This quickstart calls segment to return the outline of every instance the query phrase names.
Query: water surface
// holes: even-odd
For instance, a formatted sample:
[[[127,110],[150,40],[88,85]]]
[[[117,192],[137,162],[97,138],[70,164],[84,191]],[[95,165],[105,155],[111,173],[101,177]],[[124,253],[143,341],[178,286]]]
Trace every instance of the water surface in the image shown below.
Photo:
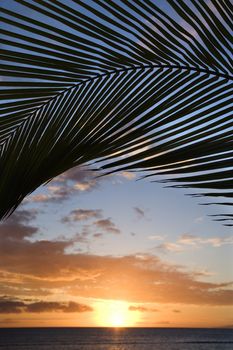
[[[185,329],[145,328],[126,328],[122,329],[104,328],[29,328],[6,329],[2,328],[0,331],[0,350],[72,350],[149,350],[153,349],[158,350],[233,350],[233,330],[229,329]]]

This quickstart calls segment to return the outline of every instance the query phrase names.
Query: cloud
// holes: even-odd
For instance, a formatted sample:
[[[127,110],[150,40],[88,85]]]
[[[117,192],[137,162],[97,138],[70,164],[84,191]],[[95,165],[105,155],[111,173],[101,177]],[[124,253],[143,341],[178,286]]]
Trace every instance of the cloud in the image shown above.
[[[109,217],[108,219],[101,219],[94,222],[95,226],[100,229],[101,229],[109,233],[118,234],[120,233],[120,231],[112,221]]]
[[[166,238],[164,236],[160,235],[152,235],[148,236],[148,239],[151,240],[163,240]]]
[[[96,233],[92,235],[94,236],[92,237],[96,238],[100,238],[104,235],[101,233]]]
[[[204,217],[202,216],[198,217],[193,221],[196,223],[200,223],[204,221]]]
[[[158,309],[150,308],[142,306],[138,306],[130,305],[128,309],[130,310],[128,311],[132,311],[147,312],[159,312],[159,310]]]
[[[53,201],[52,196],[47,194],[35,194],[37,195],[32,195],[24,199],[24,203],[32,202],[33,203],[41,203],[46,202]]]
[[[142,209],[138,207],[135,207],[133,208],[138,218],[141,219],[139,218],[144,218],[145,216],[145,211]]]
[[[187,245],[198,246],[205,245],[209,245],[215,247],[220,247],[223,245],[229,244],[233,244],[233,236],[223,237],[215,237],[205,238],[196,236],[189,234],[185,234],[181,236],[178,241],[180,244]]]
[[[103,177],[97,177],[101,174],[99,172],[92,170],[87,166],[85,167],[78,166],[71,169],[58,176],[51,180],[47,186],[43,188],[44,193],[39,193],[33,194],[27,197],[24,201],[24,203],[60,203],[64,201],[69,199],[72,195],[77,195],[83,192],[89,192],[95,189],[99,186],[101,182],[106,181],[112,180],[113,176],[123,177],[129,180],[131,180],[136,177],[134,173],[129,172],[125,171],[115,175]]]
[[[175,243],[173,242],[165,242],[157,246],[155,248],[164,252],[180,252],[184,251],[189,245],[189,247],[200,248],[206,245],[206,246],[210,246],[216,248],[226,245],[233,244],[233,236],[221,237],[213,237],[205,238],[189,234],[182,234]]]
[[[156,248],[164,252],[179,252],[183,251],[183,249],[181,245],[174,243],[170,242],[166,242],[164,243],[163,243],[157,246]]]
[[[93,235],[94,238],[99,238],[103,236],[103,232],[95,232],[96,228],[103,231],[106,233],[120,234],[120,230],[119,230],[111,219],[112,218],[104,218],[102,209],[77,209],[71,211],[68,216],[63,217],[61,221],[64,223],[68,223],[81,222],[90,220],[99,219],[94,221],[89,225],[84,225],[81,233],[77,234],[74,238],[74,242],[84,242],[84,237],[87,243],[87,236]]]
[[[62,222],[67,223],[65,222],[83,221],[92,219],[101,218],[102,216],[102,210],[98,209],[94,210],[90,209],[75,209],[77,210],[72,210],[69,215],[64,217],[62,220]]]
[[[93,308],[87,305],[77,303],[73,301],[69,301],[68,303],[57,302],[52,302],[42,301],[38,302],[37,302],[26,305],[26,310],[24,311],[36,313],[47,312],[58,312],[73,313],[73,312],[77,313],[88,312],[93,311]]]
[[[171,311],[173,311],[173,313],[181,313],[181,310],[175,309]]]
[[[112,256],[101,256],[68,250],[74,243],[74,238],[65,240],[61,238],[55,241],[43,240],[37,241],[28,239],[38,230],[30,224],[37,214],[31,211],[18,211],[7,221],[1,225],[0,234],[0,294],[21,295],[21,297],[44,294],[50,297],[57,294],[78,297],[123,300],[136,303],[177,303],[201,305],[233,305],[233,296],[232,283],[212,283],[198,280],[200,273],[184,271],[184,268],[164,262],[158,257],[147,254],[140,254],[116,257]],[[95,221],[95,226],[114,233],[120,232],[110,219]],[[11,300],[15,303],[7,304],[5,299],[1,309],[7,310],[11,307],[16,312],[27,306],[18,303],[26,302],[21,300]],[[85,234],[89,234],[87,225],[84,229],[83,234],[75,239],[85,238]],[[13,227],[14,231],[9,231],[9,226]],[[30,308],[37,307],[31,304]]]
[[[39,194],[31,195],[24,200],[24,203],[60,203],[64,201],[69,199],[75,192],[71,186],[65,184],[61,184],[61,185],[54,187],[55,186],[50,186],[45,190],[47,190],[46,194]]]
[[[16,301],[5,300],[5,298],[2,300],[0,300],[0,314],[17,313],[21,313],[24,306],[25,305],[24,302]]]
[[[0,314],[15,314],[24,312],[31,313],[55,312],[73,313],[77,313],[88,312],[93,311],[93,308],[87,305],[77,303],[73,301],[66,302],[48,301],[39,301],[28,303],[24,301],[20,301],[16,300],[6,299],[6,297],[2,297],[0,300]]]
[[[149,255],[124,256],[120,257],[103,256],[81,253],[64,253],[69,242],[60,241],[56,242],[44,241],[30,242],[22,238],[21,242],[8,241],[7,250],[5,245],[0,242],[0,270],[1,294],[3,286],[10,288],[15,288],[16,294],[18,289],[26,292],[30,289],[30,294],[34,295],[33,290],[37,291],[39,289],[64,294],[77,297],[123,300],[139,303],[144,302],[193,304],[200,305],[206,304],[211,305],[233,305],[233,292],[230,288],[232,283],[212,283],[199,281],[195,273],[182,271],[179,267],[163,262],[157,257]],[[21,306],[14,304],[16,309]]]
[[[90,233],[85,230],[84,230],[80,233],[75,234],[75,236],[71,239],[68,240],[69,243],[69,241],[71,242],[70,247],[72,247],[72,242],[75,243],[88,243],[88,240],[87,235]]]
[[[118,174],[118,175],[127,179],[128,180],[132,180],[136,178],[136,177],[135,173],[130,172],[126,171],[124,171]]]
[[[86,191],[90,191],[96,188],[102,180],[96,178],[98,174],[87,167],[75,167],[58,176],[51,180],[49,184],[46,188],[46,193],[40,194],[42,193],[31,195],[25,199],[25,203],[29,202],[42,203],[60,203],[68,199],[75,194],[77,195],[80,192]]]
[[[75,167],[68,170],[62,174],[55,178],[53,180],[54,183],[58,183],[62,182],[63,183],[69,181],[73,182],[74,183],[87,183],[90,181],[88,180],[93,180],[95,176],[99,175],[100,174],[95,171],[91,170],[90,168],[86,166],[87,167]]]
[[[35,210],[17,210],[5,221],[0,223],[0,239],[5,240],[20,240],[26,237],[29,237],[36,233],[37,233],[38,229],[37,227],[29,225],[30,221],[35,219],[37,215],[38,212]]]

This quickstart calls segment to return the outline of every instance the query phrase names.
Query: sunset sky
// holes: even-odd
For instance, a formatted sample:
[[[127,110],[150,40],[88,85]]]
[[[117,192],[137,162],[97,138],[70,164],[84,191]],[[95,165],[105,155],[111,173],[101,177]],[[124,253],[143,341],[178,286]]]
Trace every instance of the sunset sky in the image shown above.
[[[219,213],[220,207],[197,205],[206,201],[184,195],[191,192],[177,189],[165,189],[161,184],[144,180],[136,181],[137,177],[134,173],[125,172],[100,178],[86,168],[78,168],[70,170],[30,195],[13,215],[0,225],[0,261],[1,295],[0,308],[1,326],[127,326],[184,327],[227,326],[232,325],[232,311],[231,306],[233,301],[232,280],[232,249],[233,237],[231,228],[223,225],[207,215]]]
[[[232,262],[233,244],[233,230],[226,222],[216,221],[216,214],[232,214],[230,206],[216,205],[203,205],[212,201],[206,197],[191,197],[193,189],[165,188],[166,184],[154,181],[161,179],[149,177],[141,180],[143,173],[121,172],[101,177],[89,166],[74,168],[59,176],[24,199],[18,209],[7,219],[0,223],[0,327],[51,327],[55,326],[90,327],[102,326],[121,327],[233,327],[233,266]],[[4,0],[5,8],[23,13],[22,7],[11,0]],[[171,9],[164,0],[157,1],[162,10],[171,13]],[[30,8],[23,14],[30,17]],[[10,25],[6,24],[4,29],[9,30]]]

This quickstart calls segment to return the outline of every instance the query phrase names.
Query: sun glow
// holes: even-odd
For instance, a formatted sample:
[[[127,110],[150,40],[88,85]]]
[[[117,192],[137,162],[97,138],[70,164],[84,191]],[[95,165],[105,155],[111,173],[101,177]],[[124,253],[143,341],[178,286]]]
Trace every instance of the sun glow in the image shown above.
[[[102,302],[97,306],[96,321],[98,325],[98,326],[109,327],[113,327],[117,328],[124,327],[128,327],[135,326],[138,320],[139,316],[140,315],[136,312],[129,311],[129,305],[127,302],[119,301],[104,301],[106,302]]]

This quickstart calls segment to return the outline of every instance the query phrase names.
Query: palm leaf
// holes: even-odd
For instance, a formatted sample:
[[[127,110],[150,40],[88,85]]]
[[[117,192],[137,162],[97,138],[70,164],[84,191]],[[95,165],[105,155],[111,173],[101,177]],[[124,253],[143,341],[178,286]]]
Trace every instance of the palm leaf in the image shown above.
[[[0,191],[0,218],[7,216],[19,205],[23,198],[42,184],[72,167],[92,162],[106,173],[125,170],[144,171],[146,176],[162,176],[164,182],[172,182],[172,186],[205,190],[192,195],[227,198],[226,205],[231,205],[233,182],[233,141],[232,90],[233,71],[232,62],[232,6],[230,1],[182,1],[170,0],[162,2],[160,7],[152,0],[112,0],[73,1],[49,0],[12,0],[1,2],[1,73],[0,92],[2,99],[0,125],[0,166],[1,170]],[[225,221],[232,220],[232,215],[221,215],[216,219]]]

